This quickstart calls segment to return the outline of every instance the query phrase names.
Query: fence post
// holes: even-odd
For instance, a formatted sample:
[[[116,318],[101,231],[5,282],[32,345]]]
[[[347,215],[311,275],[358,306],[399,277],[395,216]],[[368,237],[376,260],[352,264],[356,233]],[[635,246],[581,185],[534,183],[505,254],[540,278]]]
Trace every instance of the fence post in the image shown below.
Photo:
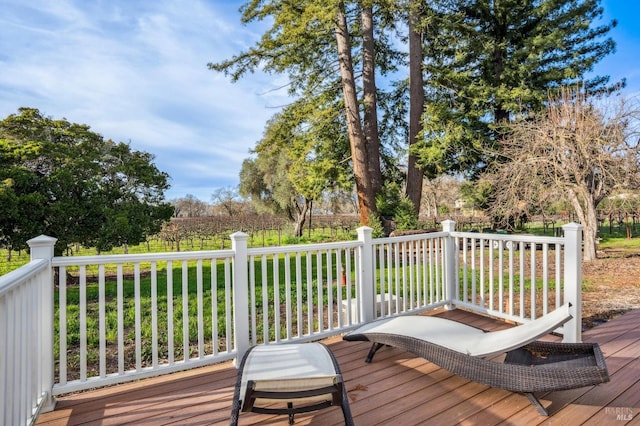
[[[577,343],[582,341],[581,337],[582,325],[582,297],[581,293],[582,275],[582,236],[583,226],[576,223],[570,223],[563,226],[564,236],[564,303],[568,302],[572,305],[570,309],[573,318],[564,325],[564,333],[563,342],[572,343]]]
[[[360,257],[358,284],[358,296],[360,317],[363,322],[368,322],[375,319],[376,292],[374,278],[375,274],[373,270],[373,261],[372,228],[364,226],[357,229],[358,238],[363,244],[360,250]]]
[[[455,299],[457,293],[456,288],[456,283],[455,244],[454,237],[450,234],[455,231],[455,226],[456,222],[452,220],[446,220],[441,223],[444,232],[448,235],[443,239],[444,243],[443,251],[445,274],[445,297],[447,301],[446,309],[455,309],[454,297]]]
[[[249,236],[245,233],[241,232],[237,232],[230,235],[232,246],[234,252],[233,265],[233,332],[234,344],[237,354],[234,365],[238,368],[245,353],[250,347],[249,308],[248,273],[248,268],[247,241]]]
[[[41,305],[35,308],[39,310],[40,316],[40,331],[39,339],[40,369],[41,373],[39,386],[42,393],[46,393],[46,399],[41,405],[40,412],[48,412],[54,409],[56,401],[52,394],[52,390],[54,381],[54,286],[53,271],[51,265],[51,260],[54,255],[54,247],[57,239],[49,236],[41,235],[27,241],[30,248],[30,254],[31,260],[45,259],[50,262],[46,275],[43,279],[40,297]]]

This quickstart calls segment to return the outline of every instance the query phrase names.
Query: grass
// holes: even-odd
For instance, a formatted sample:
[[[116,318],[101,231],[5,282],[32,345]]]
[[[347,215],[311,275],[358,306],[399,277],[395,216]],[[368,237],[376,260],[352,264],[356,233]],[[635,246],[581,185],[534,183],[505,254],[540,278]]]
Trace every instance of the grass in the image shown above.
[[[626,227],[617,225],[610,227],[608,223],[604,223],[600,228],[598,234],[599,240],[599,248],[603,250],[610,249],[635,251],[640,253],[640,223],[630,226],[632,238],[627,238]],[[552,229],[545,231],[541,224],[530,224],[524,232],[542,236],[548,236],[553,235]]]

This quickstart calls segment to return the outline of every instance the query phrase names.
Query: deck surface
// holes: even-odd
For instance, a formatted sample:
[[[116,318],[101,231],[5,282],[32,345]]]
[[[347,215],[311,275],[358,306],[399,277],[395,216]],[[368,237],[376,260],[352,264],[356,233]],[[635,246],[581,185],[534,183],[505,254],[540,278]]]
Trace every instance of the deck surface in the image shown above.
[[[324,341],[336,355],[348,388],[351,409],[356,425],[517,425],[555,424],[560,425],[610,425],[640,424],[640,310],[636,310],[582,333],[584,342],[598,342],[606,358],[611,382],[597,386],[537,395],[549,412],[549,417],[540,416],[525,396],[481,385],[456,376],[421,358],[394,348],[383,348],[376,355],[373,363],[367,364],[363,361],[369,349],[368,342],[344,342],[339,336]],[[148,425],[195,425],[228,424],[237,370],[228,362],[207,367],[59,398],[55,412],[40,414],[38,425],[74,425],[85,424],[116,425],[125,424]],[[296,425],[338,425],[343,423],[340,407],[334,407],[309,414],[296,416]],[[437,314],[489,330],[502,328],[510,325],[461,310],[454,310]],[[266,424],[271,425],[287,425],[287,417],[240,413],[240,425]]]

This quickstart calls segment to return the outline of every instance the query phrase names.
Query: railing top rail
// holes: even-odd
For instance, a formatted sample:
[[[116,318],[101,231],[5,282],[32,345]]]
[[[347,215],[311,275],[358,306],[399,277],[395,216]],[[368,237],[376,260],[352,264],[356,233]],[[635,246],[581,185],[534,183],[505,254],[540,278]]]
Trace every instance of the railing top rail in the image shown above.
[[[247,250],[247,254],[255,256],[274,254],[282,254],[313,251],[325,251],[335,249],[356,248],[362,246],[362,241],[355,241],[351,241],[310,244],[304,244],[284,246],[276,246],[257,248],[252,248]]]
[[[419,234],[415,234],[398,236],[391,237],[377,238],[373,239],[372,242],[374,244],[383,244],[397,242],[409,241],[413,241],[427,239],[434,239],[448,236],[450,234],[447,232],[439,231],[437,232],[427,232]]]
[[[234,251],[230,250],[216,250],[214,251],[166,252],[160,253],[136,254],[105,255],[85,256],[59,256],[52,259],[52,266],[72,266],[104,264],[123,263],[151,262],[156,261],[194,260],[201,259],[222,259],[234,256]]]
[[[18,286],[33,276],[45,269],[48,268],[49,264],[48,260],[44,259],[37,259],[32,261],[20,268],[12,271],[0,277],[0,297],[14,288]]]
[[[479,239],[484,239],[525,242],[536,243],[552,243],[561,244],[565,241],[563,237],[539,236],[523,234],[498,234],[488,233],[466,232],[452,232],[450,236],[457,237]]]

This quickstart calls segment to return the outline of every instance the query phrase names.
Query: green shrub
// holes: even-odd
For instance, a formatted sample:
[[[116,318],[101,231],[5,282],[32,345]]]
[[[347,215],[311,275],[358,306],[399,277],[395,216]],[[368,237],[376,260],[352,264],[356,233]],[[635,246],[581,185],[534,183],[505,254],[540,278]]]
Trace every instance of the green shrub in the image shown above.
[[[397,230],[412,230],[418,228],[418,216],[414,208],[413,202],[406,197],[402,197],[399,202],[395,210],[394,219],[396,226]]]
[[[380,238],[385,236],[384,227],[380,218],[378,215],[371,215],[369,219],[370,222],[368,226],[372,228],[372,237],[375,238]]]

